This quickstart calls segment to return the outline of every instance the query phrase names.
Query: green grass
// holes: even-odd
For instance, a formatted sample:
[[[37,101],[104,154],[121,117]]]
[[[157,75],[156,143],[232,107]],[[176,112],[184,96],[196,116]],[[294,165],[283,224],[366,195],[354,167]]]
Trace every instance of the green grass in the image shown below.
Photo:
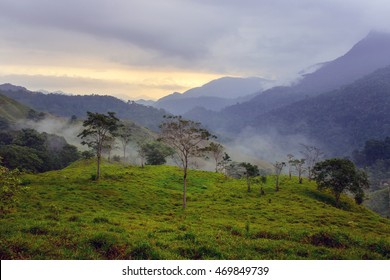
[[[148,166],[144,168],[105,163],[102,167],[102,179],[98,182],[89,180],[96,170],[94,162],[80,161],[63,170],[34,175],[25,175],[23,181],[29,188],[20,201],[17,211],[1,217],[0,259],[390,259],[390,221],[361,206],[357,206],[346,196],[341,197],[341,208],[336,208],[332,194],[318,192],[313,183],[305,182],[302,186],[296,183],[297,179],[282,178],[281,191],[274,192],[274,180],[271,175],[263,187],[265,196],[259,194],[260,185],[252,185],[252,193],[247,193],[246,181],[226,178],[222,175],[203,171],[190,171],[189,178],[187,209],[182,210],[182,171],[176,167],[162,166]]]

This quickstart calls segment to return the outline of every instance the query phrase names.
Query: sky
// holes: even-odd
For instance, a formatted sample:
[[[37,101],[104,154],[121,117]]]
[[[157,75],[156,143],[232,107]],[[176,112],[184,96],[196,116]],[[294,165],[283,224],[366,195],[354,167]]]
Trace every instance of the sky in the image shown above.
[[[372,30],[390,32],[390,1],[385,0],[229,0],[17,0],[0,0],[0,83],[10,83],[34,90],[60,91],[76,94],[110,94],[126,100],[139,98],[156,99],[176,91],[181,92],[204,84],[214,79],[225,76],[245,77],[256,76],[283,82],[294,78],[298,72],[314,64],[332,60],[342,55]]]

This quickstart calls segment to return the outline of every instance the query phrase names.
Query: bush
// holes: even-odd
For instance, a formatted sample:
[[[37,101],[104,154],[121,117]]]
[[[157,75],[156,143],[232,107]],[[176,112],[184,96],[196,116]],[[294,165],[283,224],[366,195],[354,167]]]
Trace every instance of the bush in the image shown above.
[[[7,168],[0,165],[0,213],[5,213],[14,207],[17,201],[17,195],[21,192],[27,188],[20,185],[21,182],[19,178],[19,174],[18,170],[11,171]]]
[[[132,259],[141,260],[159,259],[159,255],[157,254],[149,243],[145,242],[142,242],[138,244],[131,250],[130,254]]]

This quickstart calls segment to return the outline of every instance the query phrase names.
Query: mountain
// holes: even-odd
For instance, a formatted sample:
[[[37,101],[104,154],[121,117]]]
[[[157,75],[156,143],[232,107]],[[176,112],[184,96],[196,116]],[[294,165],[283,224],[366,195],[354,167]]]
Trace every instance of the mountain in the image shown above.
[[[27,118],[28,114],[31,109],[31,108],[21,104],[18,102],[2,94],[2,92],[0,89],[0,118],[7,120],[9,122],[13,122],[20,119],[24,119]]]
[[[46,94],[30,91],[22,87],[18,87],[7,84],[0,85],[0,89],[4,95],[32,108],[36,110],[50,113],[54,115],[65,117],[77,116],[84,119],[87,111],[102,113],[106,113],[109,111],[115,112],[119,118],[131,120],[141,125],[157,131],[158,126],[166,112],[158,109],[141,105],[131,101],[125,102],[117,98],[111,96],[89,95],[75,95],[53,94],[55,93]]]
[[[380,68],[390,65],[390,34],[372,31],[362,40],[353,46],[353,48],[344,55],[330,62],[325,63],[321,68],[314,72],[305,76],[298,86],[302,90],[306,92],[325,92],[339,87],[343,85],[351,83],[359,78],[371,73]]]
[[[302,79],[293,86],[285,87],[275,87],[258,94],[249,101],[227,107],[217,114],[213,114],[203,110],[195,110],[186,114],[212,128],[236,134],[246,127],[247,127],[251,120],[257,119],[267,113],[284,107],[299,101],[314,97],[322,93],[340,88],[343,85],[351,84],[358,79],[371,73],[376,70],[390,65],[390,33],[369,32],[368,36],[359,42],[349,51],[344,55],[332,61],[323,64],[315,71],[309,74],[304,75]]]
[[[260,78],[252,77],[248,78],[224,77],[212,81],[200,87],[191,89],[181,94],[176,92],[160,99],[153,105],[158,108],[162,108],[174,114],[183,114],[197,107],[202,107],[209,110],[218,111],[225,107],[230,106],[244,100],[251,99],[246,97],[252,94],[257,93],[262,91],[272,83],[272,81]]]
[[[390,135],[390,66],[388,66],[360,79],[353,83],[336,90],[303,100],[258,116],[249,123],[257,132],[266,131],[270,129],[276,130],[282,135],[301,134],[317,143],[321,143],[325,150],[331,151],[335,155],[350,155],[353,150],[363,146],[366,140],[373,138],[380,139]]]

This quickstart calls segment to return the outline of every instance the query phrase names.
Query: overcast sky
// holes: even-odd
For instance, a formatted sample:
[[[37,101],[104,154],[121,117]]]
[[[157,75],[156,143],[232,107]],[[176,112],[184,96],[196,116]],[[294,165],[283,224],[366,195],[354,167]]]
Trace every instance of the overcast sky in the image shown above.
[[[332,60],[342,55],[371,30],[390,31],[390,0],[236,0],[63,0],[0,0],[0,83],[10,82],[33,90],[44,89],[51,91],[60,90],[72,93],[90,93],[109,94],[128,99],[144,96],[155,98],[177,91],[182,92],[189,88],[201,85],[213,79],[224,76],[256,76],[283,81],[292,77],[301,70],[316,63]]]

